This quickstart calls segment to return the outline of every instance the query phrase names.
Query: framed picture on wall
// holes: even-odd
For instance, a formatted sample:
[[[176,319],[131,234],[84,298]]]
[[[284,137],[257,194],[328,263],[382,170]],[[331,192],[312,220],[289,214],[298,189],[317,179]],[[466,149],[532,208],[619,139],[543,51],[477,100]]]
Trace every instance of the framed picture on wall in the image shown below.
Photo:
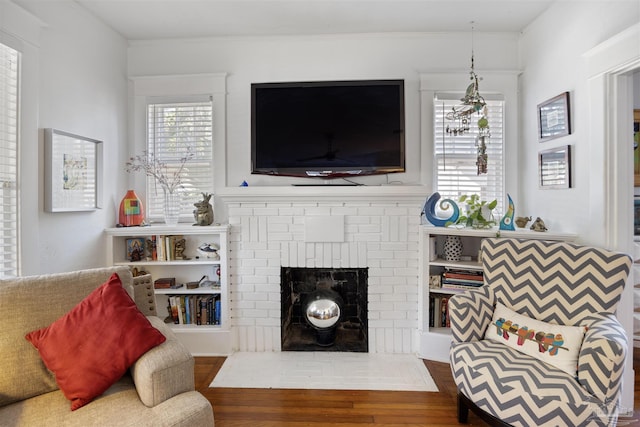
[[[565,92],[542,103],[537,106],[538,116],[539,142],[544,142],[556,138],[571,134],[570,106],[569,99],[569,92]]]
[[[634,186],[639,188],[640,184],[640,109],[635,109],[633,117],[633,141],[634,163]]]
[[[102,208],[102,142],[55,129],[48,128],[44,130],[45,178],[45,211],[52,212],[87,211]]]
[[[571,188],[571,145],[563,146],[539,152],[539,188],[544,189]]]

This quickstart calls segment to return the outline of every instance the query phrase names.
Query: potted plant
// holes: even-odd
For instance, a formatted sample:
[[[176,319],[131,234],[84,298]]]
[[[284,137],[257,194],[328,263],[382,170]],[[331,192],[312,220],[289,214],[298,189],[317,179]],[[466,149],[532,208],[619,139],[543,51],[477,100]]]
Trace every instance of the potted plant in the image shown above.
[[[469,195],[461,195],[458,200],[461,210],[465,213],[459,217],[455,223],[464,225],[468,227],[479,228],[490,228],[497,224],[493,217],[492,211],[497,205],[497,200],[495,199],[490,202],[483,201],[478,194],[473,194]]]

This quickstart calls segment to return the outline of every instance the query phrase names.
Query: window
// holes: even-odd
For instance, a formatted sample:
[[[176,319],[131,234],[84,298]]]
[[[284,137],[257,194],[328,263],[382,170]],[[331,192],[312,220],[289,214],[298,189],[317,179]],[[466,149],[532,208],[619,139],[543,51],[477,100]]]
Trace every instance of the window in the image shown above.
[[[17,182],[18,170],[17,159],[19,112],[18,106],[19,98],[19,52],[5,45],[0,43],[0,219],[0,278],[13,277],[19,275],[19,267],[18,256],[19,252],[18,231],[18,207]]]
[[[160,102],[147,104],[147,151],[158,160],[166,164],[170,173],[179,169],[184,158],[192,155],[184,166],[182,177],[182,196],[180,218],[186,220],[193,220],[193,203],[202,199],[202,193],[213,193],[213,109],[211,99],[182,102]],[[148,177],[146,196],[147,216],[152,221],[162,221],[164,209],[163,192],[153,177]]]
[[[477,155],[476,138],[478,131],[476,124],[477,116],[472,116],[470,130],[460,135],[451,135],[446,132],[447,125],[454,124],[445,117],[452,107],[460,104],[461,94],[454,94],[438,93],[434,98],[434,181],[436,190],[441,194],[442,198],[450,198],[456,201],[461,194],[479,194],[482,200],[490,201],[495,199],[499,202],[494,212],[498,220],[504,209],[504,172],[503,113],[504,101],[500,99],[491,100],[485,97],[488,109],[488,118],[491,137],[487,140],[488,168],[488,173],[478,175],[476,163]]]

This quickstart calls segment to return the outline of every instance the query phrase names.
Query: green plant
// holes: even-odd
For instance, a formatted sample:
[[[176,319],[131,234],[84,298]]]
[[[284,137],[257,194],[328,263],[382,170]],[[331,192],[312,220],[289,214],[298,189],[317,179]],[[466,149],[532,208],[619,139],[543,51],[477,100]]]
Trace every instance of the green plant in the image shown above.
[[[482,201],[478,194],[473,194],[469,195],[461,195],[458,201],[461,204],[460,209],[465,213],[460,216],[456,222],[456,224],[462,224],[468,227],[479,228],[490,228],[496,224],[492,212],[497,205],[497,200],[493,200],[490,202]]]

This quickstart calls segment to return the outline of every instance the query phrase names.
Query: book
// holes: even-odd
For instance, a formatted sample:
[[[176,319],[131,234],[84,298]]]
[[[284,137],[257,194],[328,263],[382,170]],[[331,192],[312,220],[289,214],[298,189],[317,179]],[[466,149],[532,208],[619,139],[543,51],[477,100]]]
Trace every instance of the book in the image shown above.
[[[178,300],[179,310],[179,324],[185,324],[186,322],[185,318],[186,318],[185,295],[181,295],[176,299]]]
[[[170,296],[169,298],[171,310],[171,315],[175,325],[179,323],[178,309],[178,305],[175,296]]]
[[[205,325],[207,324],[208,314],[207,299],[205,297],[201,297],[203,298],[200,298],[200,323],[201,325]]]
[[[445,327],[450,327],[449,319],[448,306],[448,298],[444,296],[441,300],[440,307],[440,326]]]
[[[429,327],[431,328],[435,326],[434,321],[434,316],[435,302],[435,298],[429,298],[429,320],[428,318],[429,323]]]
[[[440,296],[435,296],[433,299],[433,304],[432,309],[429,314],[430,318],[430,324],[432,324],[434,328],[435,327],[439,327],[441,326],[440,321],[441,305],[441,301],[442,297]]]
[[[157,260],[160,261],[165,261],[165,251],[164,236],[160,235],[158,235],[157,237],[156,235],[157,256]]]
[[[483,286],[483,282],[468,281],[458,280],[447,280],[442,282],[442,288],[451,287],[460,287],[475,288]]]
[[[221,323],[221,302],[219,294],[215,299],[214,306],[214,324],[216,325],[220,325]]]
[[[444,278],[454,279],[469,280],[482,281],[484,280],[482,271],[460,270],[446,270],[443,274]]]
[[[153,261],[157,261],[157,242],[156,237],[157,236],[153,235],[151,237],[151,256]]]
[[[126,242],[126,252],[127,260],[130,262],[142,261],[145,256],[145,238],[127,238],[125,244]]]

